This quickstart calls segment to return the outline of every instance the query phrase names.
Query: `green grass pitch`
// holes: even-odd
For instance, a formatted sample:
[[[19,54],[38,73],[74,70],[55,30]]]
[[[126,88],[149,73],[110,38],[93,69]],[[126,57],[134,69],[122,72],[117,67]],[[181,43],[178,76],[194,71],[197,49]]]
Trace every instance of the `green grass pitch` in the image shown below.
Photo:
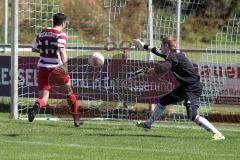
[[[84,125],[79,128],[74,128],[72,122],[35,121],[32,123],[22,120],[10,120],[7,113],[0,113],[0,154],[1,160],[16,159],[24,159],[44,160],[48,159],[55,160],[116,160],[147,160],[164,159],[201,160],[205,159],[210,160],[233,160],[240,159],[240,124],[215,124],[225,135],[226,141],[214,141],[210,140],[211,134],[192,123],[168,122],[157,122],[149,132],[145,132],[140,128],[135,127],[134,122],[118,121],[86,121]]]

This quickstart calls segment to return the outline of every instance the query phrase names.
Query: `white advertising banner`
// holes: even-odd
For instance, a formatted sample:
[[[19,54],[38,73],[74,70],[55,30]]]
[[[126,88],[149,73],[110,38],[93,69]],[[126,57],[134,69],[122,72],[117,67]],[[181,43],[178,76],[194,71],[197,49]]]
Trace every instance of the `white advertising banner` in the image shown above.
[[[203,92],[204,96],[210,97],[214,98],[216,103],[240,104],[240,63],[219,63],[203,62],[199,62],[193,65],[195,66],[193,67],[197,68],[199,73],[201,77],[201,81],[203,85]]]

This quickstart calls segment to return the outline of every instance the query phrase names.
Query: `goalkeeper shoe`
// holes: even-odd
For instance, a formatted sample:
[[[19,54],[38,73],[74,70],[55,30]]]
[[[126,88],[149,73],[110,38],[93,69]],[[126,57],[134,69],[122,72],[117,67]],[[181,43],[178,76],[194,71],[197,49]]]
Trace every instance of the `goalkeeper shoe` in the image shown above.
[[[224,135],[220,133],[217,133],[212,136],[212,140],[219,141],[220,140],[224,140],[225,139]]]
[[[37,115],[39,105],[38,104],[34,104],[33,107],[28,110],[28,121],[31,122],[34,120],[36,113]]]
[[[149,131],[151,128],[152,127],[143,122],[139,121],[136,123],[137,128],[138,127],[142,127],[144,130],[145,131]]]

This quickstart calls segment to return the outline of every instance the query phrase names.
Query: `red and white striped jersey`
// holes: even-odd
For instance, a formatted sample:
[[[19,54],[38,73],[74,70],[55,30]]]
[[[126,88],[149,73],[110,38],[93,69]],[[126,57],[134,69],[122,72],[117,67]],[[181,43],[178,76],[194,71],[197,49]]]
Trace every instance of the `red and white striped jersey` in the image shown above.
[[[63,64],[61,59],[60,56],[59,48],[64,48],[66,47],[66,43],[67,37],[66,33],[57,29],[53,28],[45,28],[47,29],[43,29],[41,32],[37,34],[37,36],[35,40],[33,40],[32,47],[35,49],[39,50],[40,54],[40,58],[38,62],[38,67],[51,68],[53,68],[61,66]]]

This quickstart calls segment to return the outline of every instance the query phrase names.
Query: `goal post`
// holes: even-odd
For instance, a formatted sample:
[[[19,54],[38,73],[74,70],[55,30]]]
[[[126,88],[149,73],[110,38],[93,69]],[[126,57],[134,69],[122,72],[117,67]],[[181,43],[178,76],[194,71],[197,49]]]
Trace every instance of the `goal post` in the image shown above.
[[[12,44],[11,67],[11,101],[10,106],[11,114],[11,118],[16,119],[18,118],[18,20],[19,16],[18,11],[18,0],[12,0],[12,39],[11,44]]]

